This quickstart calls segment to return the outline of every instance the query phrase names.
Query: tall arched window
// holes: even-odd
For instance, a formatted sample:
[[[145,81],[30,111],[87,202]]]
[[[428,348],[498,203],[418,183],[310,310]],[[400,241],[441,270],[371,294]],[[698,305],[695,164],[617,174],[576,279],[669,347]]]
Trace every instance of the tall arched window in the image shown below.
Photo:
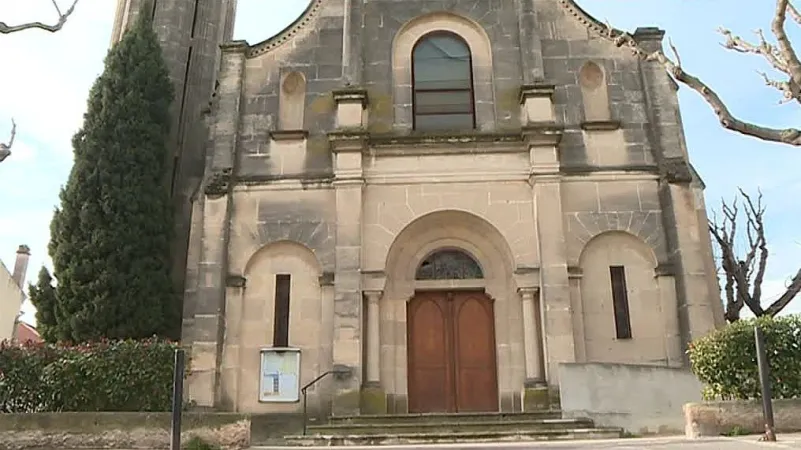
[[[459,35],[448,32],[435,32],[425,36],[418,41],[413,50],[414,128],[420,130],[475,129],[475,116],[471,52],[468,45]]]

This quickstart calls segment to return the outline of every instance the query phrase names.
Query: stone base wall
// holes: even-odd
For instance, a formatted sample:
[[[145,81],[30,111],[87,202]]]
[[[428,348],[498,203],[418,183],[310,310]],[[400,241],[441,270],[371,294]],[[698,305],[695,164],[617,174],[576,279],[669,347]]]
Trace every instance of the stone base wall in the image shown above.
[[[170,413],[43,413],[39,414],[0,414],[0,450],[57,449],[65,450],[93,448],[144,449],[168,449],[170,445]],[[186,443],[195,435],[205,441],[219,446],[226,450],[238,450],[251,447],[251,417],[238,414],[200,413],[184,414],[182,428],[182,442]]]
[[[600,363],[565,363],[560,365],[560,386],[561,408],[565,417],[584,417],[592,419],[597,425],[620,427],[636,435],[659,435],[682,434],[684,424],[681,407],[686,403],[700,401],[703,386],[689,370],[659,366]]]
[[[764,432],[764,424],[761,400],[752,401],[731,401],[692,403],[684,404],[685,426],[686,437],[693,438],[734,434],[759,434]],[[784,399],[773,401],[774,421],[777,433],[796,432],[801,432],[801,399]]]

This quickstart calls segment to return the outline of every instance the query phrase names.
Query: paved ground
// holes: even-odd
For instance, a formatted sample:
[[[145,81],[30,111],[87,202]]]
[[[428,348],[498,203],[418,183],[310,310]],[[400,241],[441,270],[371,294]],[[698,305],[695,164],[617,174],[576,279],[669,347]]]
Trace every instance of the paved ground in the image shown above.
[[[521,450],[525,449],[540,450],[641,450],[755,450],[770,448],[779,450],[790,449],[801,449],[801,434],[778,435],[778,443],[758,442],[759,436],[749,436],[730,438],[709,438],[690,440],[678,437],[610,440],[580,441],[544,443],[511,443],[489,444],[445,444],[426,446],[415,445],[411,446],[351,447],[342,447],[349,450],[368,449],[395,450],[427,449],[458,450]],[[292,447],[255,447],[251,450],[286,450]],[[306,449],[321,448],[323,447],[302,447]]]

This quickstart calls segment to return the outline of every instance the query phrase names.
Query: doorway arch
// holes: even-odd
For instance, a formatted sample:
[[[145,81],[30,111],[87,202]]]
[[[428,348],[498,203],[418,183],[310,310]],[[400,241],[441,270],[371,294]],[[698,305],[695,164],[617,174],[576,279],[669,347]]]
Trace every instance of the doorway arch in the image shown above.
[[[411,344],[426,337],[413,335],[415,329],[431,327],[414,319],[417,309],[441,312],[439,320],[440,343],[449,341],[452,348],[435,350],[447,352],[452,364],[460,349],[452,344],[461,337],[457,330],[461,321],[476,320],[483,323],[486,338],[483,343],[485,350],[478,360],[489,361],[492,371],[487,373],[480,389],[485,390],[493,384],[492,409],[477,399],[462,398],[462,410],[514,410],[514,398],[525,379],[522,340],[522,322],[512,268],[513,256],[508,244],[496,227],[480,217],[463,211],[446,210],[427,214],[409,223],[395,238],[388,251],[385,268],[386,282],[381,302],[381,329],[394,331],[382,333],[380,370],[382,387],[394,401],[389,405],[392,412],[400,413],[422,409],[412,396],[422,394],[415,390],[415,358]],[[440,375],[449,370],[452,378],[461,367],[453,365],[449,368],[439,367]],[[430,273],[436,266],[445,266],[438,274]],[[459,404],[451,401],[448,411],[459,408]],[[463,387],[469,392],[479,387]],[[468,364],[463,367],[464,371],[472,370]],[[442,402],[435,409],[444,409]],[[463,359],[471,355],[461,355]]]

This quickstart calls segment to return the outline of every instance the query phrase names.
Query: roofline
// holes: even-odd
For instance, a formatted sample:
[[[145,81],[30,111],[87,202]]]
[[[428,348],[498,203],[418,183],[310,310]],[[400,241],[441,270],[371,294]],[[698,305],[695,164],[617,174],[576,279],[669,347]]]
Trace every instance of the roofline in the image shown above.
[[[584,25],[593,31],[599,34],[609,34],[610,30],[613,37],[619,36],[625,34],[631,34],[635,39],[639,37],[643,39],[655,39],[661,41],[664,36],[665,32],[657,27],[638,27],[633,34],[613,27],[602,22],[587,12],[577,4],[575,0],[558,0],[559,4],[571,15]]]
[[[302,14],[292,23],[275,35],[261,42],[255,44],[249,47],[247,53],[248,58],[255,57],[271,51],[289,41],[289,39],[297,34],[304,28],[311,23],[314,18],[318,15],[322,8],[323,3],[327,0],[311,0],[308,6]]]

